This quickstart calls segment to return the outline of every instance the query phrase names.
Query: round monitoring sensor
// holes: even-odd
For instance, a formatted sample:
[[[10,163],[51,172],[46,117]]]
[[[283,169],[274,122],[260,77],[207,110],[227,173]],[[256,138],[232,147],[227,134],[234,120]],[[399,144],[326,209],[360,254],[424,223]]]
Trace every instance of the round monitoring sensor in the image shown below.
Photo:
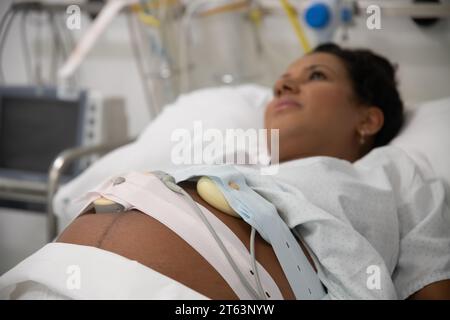
[[[235,217],[240,218],[240,217],[230,206],[220,190],[214,182],[209,178],[204,176],[199,179],[197,183],[197,191],[201,198],[208,203],[208,204],[224,213]]]

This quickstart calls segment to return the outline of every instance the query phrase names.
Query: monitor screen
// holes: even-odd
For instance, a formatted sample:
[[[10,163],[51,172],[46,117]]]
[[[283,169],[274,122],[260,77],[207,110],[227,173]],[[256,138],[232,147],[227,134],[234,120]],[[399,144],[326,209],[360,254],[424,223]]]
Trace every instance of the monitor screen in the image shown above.
[[[0,169],[46,175],[52,162],[61,151],[79,145],[81,136],[83,104],[83,99],[75,99],[69,100],[59,99],[54,91],[40,92],[22,89],[24,90],[16,90],[0,92]],[[73,173],[73,166],[65,172],[69,174]]]

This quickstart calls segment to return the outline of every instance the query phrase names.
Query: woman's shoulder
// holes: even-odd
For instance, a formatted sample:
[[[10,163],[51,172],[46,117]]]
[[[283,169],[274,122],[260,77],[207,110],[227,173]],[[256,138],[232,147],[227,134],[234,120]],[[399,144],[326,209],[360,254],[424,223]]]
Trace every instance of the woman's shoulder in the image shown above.
[[[405,151],[398,147],[390,145],[379,147],[373,149],[366,155],[355,162],[355,165],[379,165],[387,163],[398,164],[405,164],[409,166],[413,166],[415,164],[411,158]]]
[[[373,150],[367,155],[356,163],[355,166],[363,167],[375,170],[380,169],[386,173],[394,190],[396,190],[401,198],[408,198],[410,193],[426,184],[433,183],[442,183],[442,180],[435,173],[426,156],[418,153],[413,153],[407,152],[399,147],[393,146],[384,146]]]
[[[390,146],[386,146],[380,147],[374,149],[366,155],[354,163],[355,168],[384,168],[388,173],[392,174],[396,172],[404,177],[406,177],[414,175],[418,169],[418,165],[405,151],[398,147],[388,145]]]

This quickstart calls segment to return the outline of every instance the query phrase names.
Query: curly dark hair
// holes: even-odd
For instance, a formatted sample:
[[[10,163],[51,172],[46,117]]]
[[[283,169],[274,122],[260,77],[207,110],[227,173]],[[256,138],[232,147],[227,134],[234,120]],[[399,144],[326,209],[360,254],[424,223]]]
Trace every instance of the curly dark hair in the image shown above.
[[[380,108],[384,115],[384,125],[376,135],[373,148],[388,144],[399,132],[404,122],[404,106],[397,88],[396,73],[396,67],[387,59],[367,49],[345,49],[333,43],[327,43],[317,46],[311,53],[328,53],[336,56],[343,62],[351,79],[356,96],[360,103],[372,106],[376,106]]]

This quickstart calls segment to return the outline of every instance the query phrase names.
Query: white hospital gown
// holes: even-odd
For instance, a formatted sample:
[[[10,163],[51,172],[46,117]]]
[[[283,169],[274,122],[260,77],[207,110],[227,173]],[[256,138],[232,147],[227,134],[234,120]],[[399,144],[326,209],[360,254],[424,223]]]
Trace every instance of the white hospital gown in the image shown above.
[[[331,298],[340,299],[404,299],[426,285],[439,280],[450,279],[450,210],[445,198],[445,191],[442,181],[419,169],[409,157],[399,148],[390,146],[375,149],[365,157],[354,163],[329,157],[314,157],[286,162],[280,165],[278,174],[272,177],[263,177],[247,168],[239,168],[245,173],[248,185],[274,204],[285,221],[307,244],[319,269],[319,275],[329,291]],[[379,281],[372,282],[372,276],[380,276]]]

